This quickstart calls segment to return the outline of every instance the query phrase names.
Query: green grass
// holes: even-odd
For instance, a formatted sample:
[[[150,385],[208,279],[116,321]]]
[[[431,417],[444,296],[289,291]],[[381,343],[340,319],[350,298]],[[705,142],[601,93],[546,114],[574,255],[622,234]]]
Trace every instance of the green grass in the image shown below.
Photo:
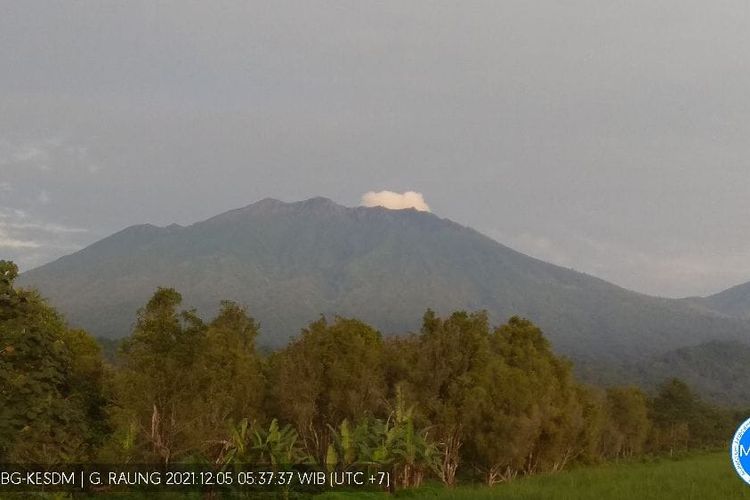
[[[316,496],[314,500],[341,500],[356,499],[387,500],[391,499],[522,500],[542,500],[547,499],[576,500],[712,500],[750,499],[750,485],[745,484],[734,472],[727,452],[717,452],[674,459],[664,458],[647,461],[614,463],[597,466],[583,467],[557,474],[533,476],[490,488],[479,485],[470,485],[447,489],[436,483],[416,490],[401,490],[392,496],[385,493],[328,493]],[[173,499],[197,499],[202,497],[200,493],[184,494],[153,494],[145,495],[135,493],[111,496],[125,500],[146,498]],[[0,494],[0,498],[71,498],[67,495],[43,495],[37,496]],[[284,498],[277,495],[248,495],[233,496],[233,498]],[[290,498],[303,498],[307,495],[291,495]],[[75,497],[92,498],[83,494]]]
[[[746,484],[735,474],[727,452],[718,452],[676,459],[664,458],[646,462],[615,463],[600,466],[584,467],[558,474],[530,477],[490,488],[479,486],[460,486],[451,490],[436,486],[431,486],[412,491],[401,491],[395,495],[401,498],[504,500],[535,500],[539,499],[584,500],[619,499],[626,500],[750,499],[750,485]],[[357,498],[388,499],[386,494],[351,494],[329,493],[315,498],[322,500]]]

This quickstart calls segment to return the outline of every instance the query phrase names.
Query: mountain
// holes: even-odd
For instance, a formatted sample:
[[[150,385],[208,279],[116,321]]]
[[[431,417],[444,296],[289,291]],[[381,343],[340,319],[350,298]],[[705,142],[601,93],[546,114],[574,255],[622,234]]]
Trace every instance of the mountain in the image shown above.
[[[738,318],[750,319],[750,282],[748,282],[731,288],[711,296],[703,298],[690,298],[685,300],[695,306],[719,313],[725,315]]]
[[[149,225],[132,226],[77,252],[21,275],[20,283],[38,288],[73,323],[105,338],[128,335],[136,313],[158,286],[173,286],[183,293],[186,304],[210,315],[224,298],[244,303],[262,325],[261,343],[274,347],[285,344],[299,329],[322,314],[352,315],[369,322],[387,334],[418,330],[423,312],[428,306],[443,314],[456,309],[486,309],[498,324],[512,315],[524,315],[540,325],[558,351],[577,360],[613,365],[649,359],[677,349],[716,340],[747,341],[750,337],[750,323],[678,301],[648,296],[629,291],[602,280],[523,255],[471,229],[429,213],[407,210],[342,206],[322,197],[291,204],[269,199],[185,227],[174,225],[162,228]]]
[[[632,382],[653,389],[664,380],[670,378],[679,378],[711,402],[723,405],[740,405],[747,407],[750,396],[750,386],[745,383],[750,377],[750,367],[747,362],[750,357],[750,346],[736,341],[711,341],[700,345],[683,347],[623,369],[624,378],[630,378]]]

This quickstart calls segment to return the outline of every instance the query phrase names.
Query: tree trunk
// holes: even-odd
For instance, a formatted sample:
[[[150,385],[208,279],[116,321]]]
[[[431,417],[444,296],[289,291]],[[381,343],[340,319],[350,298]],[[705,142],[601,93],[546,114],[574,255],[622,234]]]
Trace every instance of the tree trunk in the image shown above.
[[[446,486],[453,487],[456,481],[456,475],[460,460],[459,452],[462,445],[459,429],[454,429],[450,434],[448,438],[443,445],[443,458],[441,470],[441,479]]]

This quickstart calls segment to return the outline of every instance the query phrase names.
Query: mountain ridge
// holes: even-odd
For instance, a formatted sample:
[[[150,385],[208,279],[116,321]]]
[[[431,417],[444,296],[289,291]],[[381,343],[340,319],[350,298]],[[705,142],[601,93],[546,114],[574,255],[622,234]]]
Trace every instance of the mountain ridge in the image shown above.
[[[750,282],[746,282],[731,287],[715,294],[704,297],[691,297],[684,300],[692,305],[706,309],[716,313],[732,317],[744,319],[750,319]]]
[[[293,203],[267,198],[189,225],[158,227],[149,224],[130,226],[75,253],[25,273],[20,278],[21,284],[35,286],[75,324],[107,338],[127,335],[137,312],[157,286],[173,286],[183,293],[186,304],[210,315],[222,299],[237,300],[262,322],[262,343],[279,347],[319,314],[357,316],[389,335],[417,330],[422,312],[429,307],[445,313],[455,309],[486,309],[497,324],[514,314],[525,316],[541,325],[557,350],[575,359],[620,360],[644,359],[679,348],[715,340],[748,341],[750,324],[673,299],[653,297],[625,289],[590,275],[554,265],[518,252],[473,229],[433,214],[412,209],[392,210],[381,207],[345,207],[320,196]]]

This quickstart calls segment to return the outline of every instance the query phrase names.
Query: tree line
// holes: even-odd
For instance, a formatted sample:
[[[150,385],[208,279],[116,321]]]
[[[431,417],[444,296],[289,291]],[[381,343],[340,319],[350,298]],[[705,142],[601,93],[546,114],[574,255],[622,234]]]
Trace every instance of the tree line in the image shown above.
[[[387,337],[358,319],[338,317],[313,321],[283,349],[264,355],[256,347],[259,325],[242,306],[227,300],[213,319],[205,321],[193,310],[183,309],[178,291],[160,288],[138,313],[132,333],[122,342],[112,362],[105,362],[98,343],[84,331],[68,328],[59,314],[34,291],[15,287],[16,265],[0,260],[0,463],[53,464],[93,462],[108,463],[208,463],[223,466],[247,462],[283,467],[293,464],[311,464],[338,470],[374,465],[391,471],[398,487],[417,487],[427,478],[435,478],[450,486],[463,479],[493,484],[523,475],[557,471],[574,464],[722,446],[730,438],[739,414],[701,402],[680,380],[669,380],[652,396],[633,386],[600,388],[580,384],[573,376],[571,363],[555,354],[539,327],[518,316],[492,327],[485,312],[455,312],[444,318],[428,309],[417,334]]]

